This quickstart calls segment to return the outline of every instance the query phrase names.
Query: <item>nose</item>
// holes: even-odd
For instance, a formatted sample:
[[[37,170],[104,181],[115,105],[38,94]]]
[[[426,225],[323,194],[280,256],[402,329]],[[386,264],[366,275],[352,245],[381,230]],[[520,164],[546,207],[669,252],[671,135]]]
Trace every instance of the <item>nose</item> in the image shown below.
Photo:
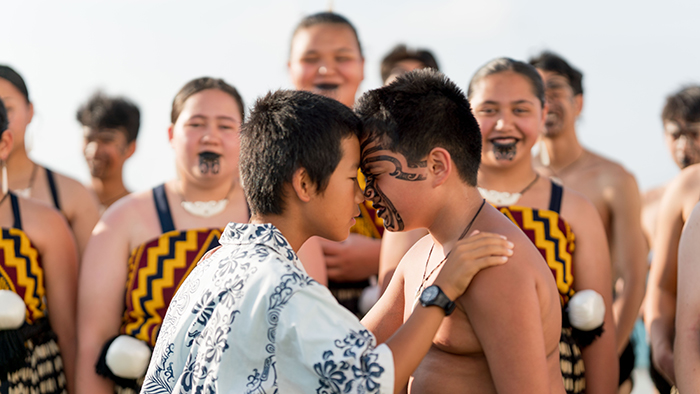
[[[214,144],[214,145],[218,144],[220,137],[220,132],[217,125],[213,125],[209,124],[206,127],[201,137],[201,142],[205,144]]]
[[[501,111],[499,117],[496,122],[495,126],[495,130],[502,131],[508,130],[513,126],[512,117],[507,111]]]
[[[333,60],[329,59],[322,59],[319,63],[318,74],[324,76],[334,74],[335,70],[335,65]]]

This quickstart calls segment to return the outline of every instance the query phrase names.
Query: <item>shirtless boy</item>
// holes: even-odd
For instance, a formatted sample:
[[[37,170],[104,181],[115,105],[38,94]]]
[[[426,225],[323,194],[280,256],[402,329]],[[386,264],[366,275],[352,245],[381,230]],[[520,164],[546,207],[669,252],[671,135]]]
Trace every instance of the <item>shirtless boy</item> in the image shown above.
[[[295,253],[308,238],[318,235],[334,241],[345,240],[359,213],[358,204],[365,200],[356,179],[361,155],[357,134],[363,126],[350,109],[337,101],[304,91],[277,91],[259,100],[241,130],[241,179],[251,211],[250,224],[230,223],[221,238],[221,247],[207,254],[183,283],[171,303],[162,325],[142,392],[329,393],[399,393],[429,348],[434,336],[455,298],[464,291],[479,268],[504,263],[513,250],[503,236],[484,233],[462,240],[435,280],[432,297],[427,297],[395,335],[379,345],[354,315],[339,305],[328,289],[310,278]]]
[[[550,271],[532,242],[500,212],[484,202],[475,186],[481,153],[481,134],[464,93],[443,75],[433,70],[417,70],[400,77],[391,85],[366,93],[355,108],[365,125],[361,140],[362,157],[361,166],[367,178],[365,197],[371,200],[390,231],[404,231],[424,227],[431,232],[409,251],[399,265],[384,295],[363,320],[363,324],[372,330],[380,342],[387,340],[402,323],[414,315],[422,292],[444,268],[443,259],[456,250],[455,243],[465,235],[477,232],[493,232],[505,235],[515,246],[508,264],[486,269],[475,277],[467,290],[456,300],[454,313],[443,321],[426,356],[413,375],[408,388],[410,393],[564,393],[559,363],[559,342],[561,322],[559,297]]]
[[[622,384],[630,375],[634,364],[633,348],[629,344],[629,338],[635,323],[644,294],[646,274],[646,259],[647,251],[640,221],[640,196],[635,178],[620,165],[583,147],[578,140],[576,132],[576,121],[583,108],[582,74],[557,55],[549,52],[545,52],[530,60],[530,64],[536,67],[543,78],[549,111],[547,115],[541,155],[534,163],[542,173],[560,180],[564,185],[586,196],[595,206],[602,219],[608,239],[614,280],[621,279],[624,285],[613,303],[613,314],[616,325],[617,354],[621,356],[620,379]]]
[[[688,85],[668,96],[661,115],[664,129],[664,139],[668,150],[678,168],[683,169],[700,161],[700,85]],[[661,199],[668,185],[667,183],[647,191],[642,197],[642,225],[650,250],[653,246],[653,240]]]

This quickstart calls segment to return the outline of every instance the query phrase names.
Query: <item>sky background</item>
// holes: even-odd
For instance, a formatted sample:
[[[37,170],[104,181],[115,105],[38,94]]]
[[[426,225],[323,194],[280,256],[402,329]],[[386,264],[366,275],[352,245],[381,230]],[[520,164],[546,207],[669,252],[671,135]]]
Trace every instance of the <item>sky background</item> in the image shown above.
[[[125,167],[125,183],[133,190],[144,190],[175,176],[174,156],[166,138],[173,96],[187,81],[200,76],[221,77],[239,89],[249,110],[256,98],[272,89],[291,88],[286,67],[292,30],[303,16],[329,9],[329,0],[189,1],[142,0],[100,1],[1,0],[3,33],[0,39],[0,64],[9,64],[25,77],[36,114],[27,134],[32,159],[87,183],[89,174],[82,155],[82,133],[74,112],[97,89],[132,99],[141,109],[142,121],[135,154]],[[503,56],[524,60],[544,49],[556,51],[584,73],[585,105],[578,127],[579,137],[586,146],[623,164],[637,179],[642,190],[668,181],[677,171],[664,144],[660,116],[665,97],[685,84],[700,83],[697,18],[700,13],[700,1],[597,1],[578,2],[527,0],[464,0],[403,1],[335,0],[332,7],[355,23],[365,52],[365,78],[359,93],[380,86],[379,61],[397,42],[433,50],[443,71],[464,90],[474,72],[491,59]]]

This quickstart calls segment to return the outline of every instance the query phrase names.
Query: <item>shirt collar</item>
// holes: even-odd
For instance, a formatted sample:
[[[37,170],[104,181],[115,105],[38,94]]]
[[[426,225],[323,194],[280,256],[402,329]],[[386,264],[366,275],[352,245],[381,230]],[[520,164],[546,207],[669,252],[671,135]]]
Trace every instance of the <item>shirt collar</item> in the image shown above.
[[[269,223],[263,224],[253,224],[233,223],[228,224],[220,240],[221,244],[241,245],[248,244],[256,244],[265,245],[277,251],[282,255],[293,255],[295,254],[285,237],[275,226]]]

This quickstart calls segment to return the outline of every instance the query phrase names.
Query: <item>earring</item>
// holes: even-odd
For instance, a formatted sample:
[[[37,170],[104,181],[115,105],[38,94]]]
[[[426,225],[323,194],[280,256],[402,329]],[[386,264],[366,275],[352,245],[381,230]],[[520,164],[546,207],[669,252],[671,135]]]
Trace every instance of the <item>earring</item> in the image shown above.
[[[2,163],[2,190],[3,196],[7,194],[9,190],[8,184],[8,180],[7,169],[6,164],[4,160],[0,160]]]

